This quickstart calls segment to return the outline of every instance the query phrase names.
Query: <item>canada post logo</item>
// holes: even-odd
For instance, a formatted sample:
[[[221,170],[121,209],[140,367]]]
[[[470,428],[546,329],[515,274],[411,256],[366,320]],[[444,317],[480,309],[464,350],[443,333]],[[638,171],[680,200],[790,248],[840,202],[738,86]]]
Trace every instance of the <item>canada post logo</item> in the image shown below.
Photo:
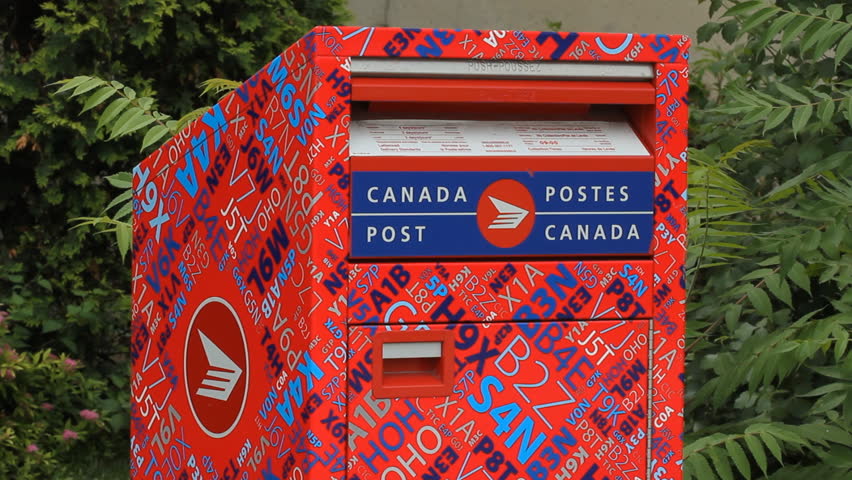
[[[526,240],[533,228],[535,220],[535,204],[532,196],[528,189],[518,181],[509,179],[501,179],[487,186],[479,198],[476,214],[478,226],[481,233],[486,240],[497,247],[506,248],[514,247]]]
[[[249,370],[248,353],[245,335],[236,312],[227,301],[219,297],[210,297],[200,304],[196,310],[190,323],[184,351],[184,379],[189,406],[197,423],[206,434],[214,438],[226,437],[238,424],[245,406],[248,390],[248,374]]]

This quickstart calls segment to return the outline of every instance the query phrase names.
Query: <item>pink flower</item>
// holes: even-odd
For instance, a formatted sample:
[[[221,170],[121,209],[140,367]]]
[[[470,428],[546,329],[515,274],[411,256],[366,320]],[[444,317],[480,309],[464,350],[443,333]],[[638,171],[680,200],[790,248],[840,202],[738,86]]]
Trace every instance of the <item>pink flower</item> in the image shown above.
[[[65,429],[63,433],[63,439],[67,441],[73,439],[78,439],[78,433],[74,431],[67,429]]]
[[[8,311],[2,310],[0,310],[0,325],[1,325],[7,320],[10,315]]]
[[[66,358],[64,361],[64,364],[66,368],[66,370],[72,370],[78,367],[78,361],[70,358]]]
[[[51,411],[54,409],[54,405],[50,403],[46,402],[45,402],[40,405],[40,406],[43,410],[47,411]]]
[[[0,346],[0,354],[8,353],[9,358],[11,361],[15,361],[19,358],[18,354],[15,349],[10,346],[7,343],[6,345]]]
[[[16,374],[10,369],[4,373],[4,378],[7,380],[13,380],[16,378]]]
[[[26,447],[27,452],[32,453],[33,453],[39,450],[38,446],[34,444],[31,444]]]
[[[79,411],[80,416],[85,419],[88,420],[95,420],[99,418],[99,414],[96,412],[92,410],[86,409]]]

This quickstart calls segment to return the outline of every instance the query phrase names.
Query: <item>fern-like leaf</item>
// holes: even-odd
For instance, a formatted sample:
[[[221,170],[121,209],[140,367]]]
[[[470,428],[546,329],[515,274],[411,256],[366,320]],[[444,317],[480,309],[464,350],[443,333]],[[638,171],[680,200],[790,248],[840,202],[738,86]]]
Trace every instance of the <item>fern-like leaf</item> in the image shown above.
[[[212,94],[216,96],[220,96],[236,89],[243,83],[227,79],[219,78],[214,78],[203,81],[200,86],[204,88],[203,89],[200,95],[201,96]]]
[[[146,134],[142,144],[142,150],[152,145],[168,133],[176,133],[169,121],[170,117],[153,109],[155,102],[152,97],[139,96],[135,90],[117,81],[108,81],[92,76],[80,76],[61,81],[51,85],[60,85],[55,93],[62,93],[71,91],[70,98],[78,97],[82,99],[84,103],[83,112],[95,109],[111,98],[114,98],[98,117],[97,130],[103,129],[110,140],[120,138],[134,133],[154,124],[159,136],[155,135],[150,136]]]

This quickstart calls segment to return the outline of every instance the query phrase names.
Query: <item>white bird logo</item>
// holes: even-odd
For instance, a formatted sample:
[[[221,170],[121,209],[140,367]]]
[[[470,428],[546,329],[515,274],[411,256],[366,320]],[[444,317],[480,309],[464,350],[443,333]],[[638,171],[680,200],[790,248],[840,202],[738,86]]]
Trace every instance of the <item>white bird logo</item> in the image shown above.
[[[516,229],[529,213],[529,211],[491,196],[487,196],[499,213],[492,223],[488,227],[488,229]]]
[[[199,330],[198,332],[200,336],[209,367],[201,384],[205,387],[200,387],[196,392],[197,395],[219,400],[223,401],[227,401],[233,391],[243,372],[241,368],[237,365],[214,343],[204,334]]]

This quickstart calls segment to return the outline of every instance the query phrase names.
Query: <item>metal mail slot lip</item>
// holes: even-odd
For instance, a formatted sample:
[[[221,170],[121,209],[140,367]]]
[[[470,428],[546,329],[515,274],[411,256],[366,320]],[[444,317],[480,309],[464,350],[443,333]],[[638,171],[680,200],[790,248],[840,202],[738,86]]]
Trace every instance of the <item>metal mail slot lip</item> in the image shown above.
[[[352,57],[351,62],[351,72],[354,77],[379,76],[453,78],[531,78],[542,79],[632,81],[648,81],[654,79],[654,65],[649,63],[579,62],[534,62],[511,60],[503,60],[415,59],[399,59]]]
[[[655,103],[654,85],[650,82],[639,82],[604,80],[558,80],[535,78],[503,78],[495,77],[471,79],[463,78],[391,77],[354,77],[352,81],[351,100],[358,102],[397,102],[423,104],[434,103],[489,104],[582,105],[626,105],[637,104],[650,105]]]
[[[578,121],[503,121],[393,119],[389,120],[361,120],[352,122],[350,132],[350,156],[489,156],[493,157],[528,156],[596,157],[602,156],[637,157],[649,157],[650,153],[626,121],[584,120]]]
[[[437,341],[429,342],[425,341],[419,342],[387,342],[383,344],[382,359],[388,359],[411,358],[430,358],[441,357],[442,353],[442,343]]]

